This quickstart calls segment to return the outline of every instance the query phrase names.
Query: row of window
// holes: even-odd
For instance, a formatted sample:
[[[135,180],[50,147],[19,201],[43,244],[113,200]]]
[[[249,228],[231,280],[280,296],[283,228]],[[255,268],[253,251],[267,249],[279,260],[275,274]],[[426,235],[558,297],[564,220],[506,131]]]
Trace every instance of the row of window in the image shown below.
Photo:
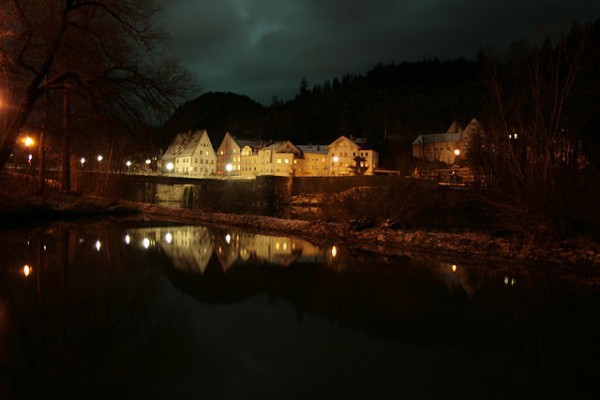
[[[206,168],[202,168],[194,167],[193,169],[190,167],[183,167],[179,168],[176,168],[175,171],[176,173],[181,172],[186,172],[184,173],[191,172],[204,172],[208,173],[209,172],[214,171],[214,169]]]
[[[183,163],[190,163],[190,158],[182,158],[184,159],[177,158],[176,160],[176,164]],[[196,164],[200,163],[201,164],[205,163],[204,162],[204,159],[200,159],[196,158],[195,161]],[[214,160],[206,160],[206,164],[214,164]]]

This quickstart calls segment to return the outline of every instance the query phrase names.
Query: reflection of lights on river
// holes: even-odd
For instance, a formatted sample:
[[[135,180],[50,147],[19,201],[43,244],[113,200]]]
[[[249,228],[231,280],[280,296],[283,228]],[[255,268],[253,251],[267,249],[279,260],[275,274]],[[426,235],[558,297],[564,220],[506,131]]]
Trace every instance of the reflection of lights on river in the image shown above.
[[[337,255],[338,251],[336,246],[332,246],[331,250],[331,254],[334,259]]]
[[[148,249],[150,245],[150,240],[148,238],[144,238],[142,242],[142,246],[146,249]]]
[[[28,265],[27,264],[23,267],[22,271],[24,276],[27,277],[32,273],[32,268]]]
[[[166,232],[165,239],[168,244],[171,244],[173,240],[173,236],[169,231],[167,234]]]
[[[228,233],[225,237],[225,239],[228,245],[229,244],[231,243],[231,235],[229,234]]]
[[[102,245],[100,241],[98,239],[95,244],[95,247],[98,252],[100,251]]]
[[[124,239],[125,243],[128,245],[130,244],[131,240],[130,236],[128,235],[126,235]]]
[[[452,272],[456,272],[457,270],[457,265],[453,264],[451,268],[452,268]]]
[[[505,286],[508,286],[510,283],[510,286],[514,286],[516,283],[516,279],[514,278],[510,278],[507,276],[504,277],[504,282]]]

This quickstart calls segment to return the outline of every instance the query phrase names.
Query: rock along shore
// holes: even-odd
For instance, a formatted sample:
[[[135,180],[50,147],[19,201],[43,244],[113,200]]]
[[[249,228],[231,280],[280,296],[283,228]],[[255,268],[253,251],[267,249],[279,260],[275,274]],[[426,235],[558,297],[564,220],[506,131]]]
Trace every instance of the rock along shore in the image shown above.
[[[135,215],[135,219],[147,221],[157,221],[237,227],[249,231],[296,236],[310,241],[329,244],[342,243],[353,247],[390,255],[409,255],[413,253],[444,254],[463,259],[498,260],[511,260],[523,262],[543,262],[555,264],[600,266],[600,245],[590,240],[572,240],[548,243],[527,243],[514,238],[498,238],[483,232],[451,233],[394,229],[385,225],[357,229],[349,223],[337,223],[284,219],[262,216],[215,213],[198,210],[177,209],[149,204],[86,196],[82,197],[64,195],[59,197],[37,198],[22,203],[0,198],[0,222],[5,226],[19,224],[22,220],[35,221],[42,219],[124,214]]]

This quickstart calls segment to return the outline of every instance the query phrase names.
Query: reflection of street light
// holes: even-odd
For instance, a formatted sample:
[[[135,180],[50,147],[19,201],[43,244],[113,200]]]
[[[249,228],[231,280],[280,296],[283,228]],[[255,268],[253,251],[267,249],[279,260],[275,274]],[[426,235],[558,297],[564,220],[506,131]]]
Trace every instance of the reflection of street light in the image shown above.
[[[334,258],[336,257],[338,252],[336,246],[332,246],[331,251],[332,257]]]

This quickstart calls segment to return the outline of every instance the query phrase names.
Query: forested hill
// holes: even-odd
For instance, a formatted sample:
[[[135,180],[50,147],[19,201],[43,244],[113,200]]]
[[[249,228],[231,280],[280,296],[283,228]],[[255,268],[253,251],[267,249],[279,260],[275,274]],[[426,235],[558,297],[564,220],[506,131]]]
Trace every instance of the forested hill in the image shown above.
[[[464,59],[442,61],[435,59],[419,62],[407,62],[400,64],[378,65],[363,74],[350,74],[310,86],[305,79],[300,80],[299,91],[295,98],[286,102],[274,98],[272,104],[265,107],[247,97],[231,93],[207,93],[181,106],[160,130],[160,141],[163,148],[169,143],[175,134],[191,129],[207,129],[215,147],[219,145],[224,133],[228,131],[239,137],[262,139],[290,139],[299,144],[312,143],[326,144],[342,134],[370,138],[373,143],[381,142],[385,137],[410,138],[422,132],[435,132],[443,130],[455,119],[465,123],[478,114],[481,106],[482,87],[479,80],[477,62]]]

